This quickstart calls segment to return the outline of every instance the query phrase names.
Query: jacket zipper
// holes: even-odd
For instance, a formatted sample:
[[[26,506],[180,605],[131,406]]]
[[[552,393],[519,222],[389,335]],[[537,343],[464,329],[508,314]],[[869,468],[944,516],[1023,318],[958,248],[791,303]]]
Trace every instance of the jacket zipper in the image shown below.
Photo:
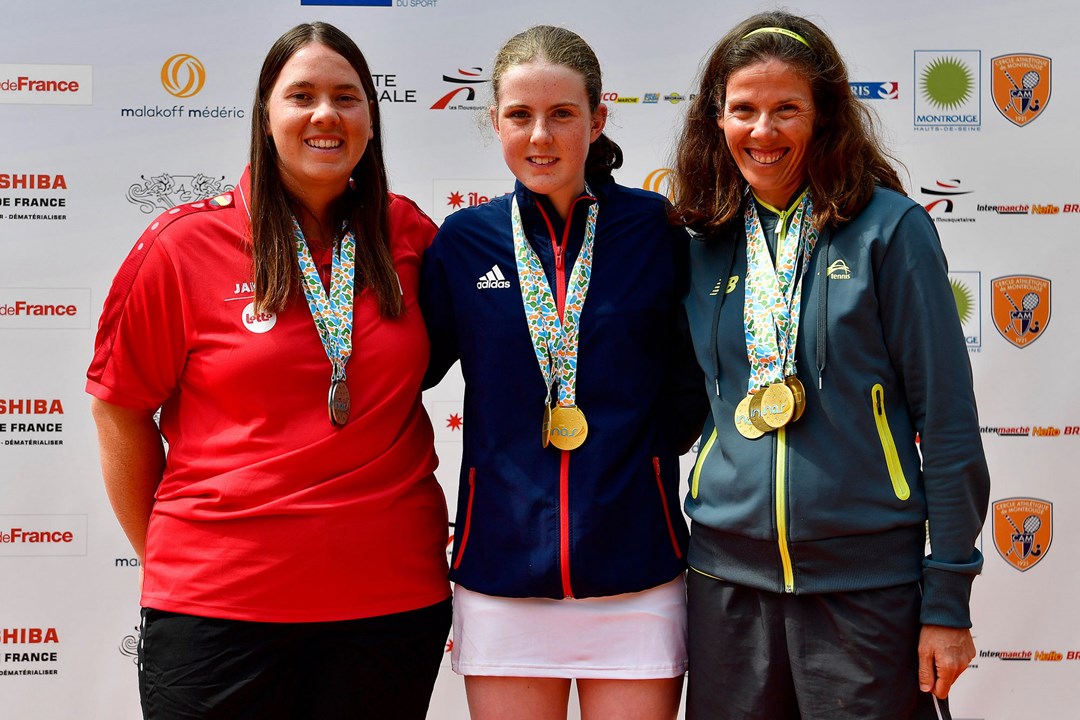
[[[770,205],[761,200],[755,194],[755,199],[764,207],[778,216],[778,221],[775,230],[775,234],[777,238],[775,253],[779,254],[780,250],[780,241],[785,236],[786,225],[790,220],[795,211],[801,202],[803,197],[809,190],[804,190],[790,205],[787,210],[781,210]]]
[[[569,451],[563,450],[560,459],[559,499],[560,531],[560,571],[563,596],[568,599],[574,597],[571,581],[570,564],[569,474]],[[579,196],[572,205],[565,221],[561,246],[559,243],[550,220],[539,201],[536,206],[540,212],[547,226],[552,244],[556,270],[555,287],[557,309],[561,323],[564,315],[566,296],[565,250],[568,240],[572,216],[577,203],[586,196]]]
[[[795,591],[793,568],[788,541],[787,505],[786,501],[787,485],[786,452],[786,428],[782,427],[777,430],[777,446],[775,464],[775,514],[777,530],[777,540],[783,574],[784,592],[791,593]],[[691,497],[697,499],[699,491],[699,483],[701,470],[706,457],[717,438],[717,430],[714,426],[713,431],[698,457],[691,480]]]
[[[786,427],[782,427],[777,430],[776,479],[775,487],[776,495],[775,505],[778,542],[783,574],[784,592],[789,593],[794,593],[795,589],[792,563],[788,541],[787,506],[786,447]]]
[[[662,482],[661,469],[659,458],[654,456],[652,461],[665,519],[668,527],[670,540],[675,554],[677,558],[682,559],[683,556],[678,544],[677,538],[672,520],[669,506]]]
[[[787,517],[787,487],[788,483],[786,463],[787,448],[786,443],[786,428],[782,427],[777,430],[775,469],[775,506],[778,548],[780,555],[783,576],[784,592],[795,593],[794,576],[789,544],[789,531]],[[776,240],[775,252],[778,256],[781,251],[781,242],[785,234],[785,227],[807,191],[805,190],[784,210],[775,208],[755,197],[764,207],[779,216],[775,230]]]
[[[453,566],[456,571],[460,565],[469,535],[475,488],[475,468],[470,468],[468,479],[469,491],[467,503],[465,523],[460,545]]]
[[[872,389],[872,400],[876,426],[883,449],[888,470],[894,493],[899,500],[907,500],[910,496],[910,489],[905,477],[895,444],[884,409],[884,392],[882,384],[875,384]]]
[[[706,457],[710,451],[718,436],[717,430],[715,426],[709,438],[699,453],[694,469],[691,482],[691,497],[696,500],[699,494],[699,484],[701,471]]]

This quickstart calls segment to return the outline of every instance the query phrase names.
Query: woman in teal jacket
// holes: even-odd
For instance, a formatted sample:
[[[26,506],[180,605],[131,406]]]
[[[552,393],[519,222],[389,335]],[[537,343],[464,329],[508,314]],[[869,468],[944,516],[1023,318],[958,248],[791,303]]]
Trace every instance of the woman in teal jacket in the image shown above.
[[[990,483],[981,445],[968,358],[937,232],[923,208],[904,196],[897,174],[875,138],[869,116],[850,91],[844,63],[821,29],[799,17],[777,12],[753,16],[725,35],[709,58],[699,94],[690,109],[678,150],[676,215],[701,235],[691,248],[691,288],[686,305],[698,360],[707,375],[712,404],[685,507],[692,520],[688,580],[690,652],[689,718],[946,718],[948,688],[974,656],[967,600],[983,558],[974,544],[985,516]]]

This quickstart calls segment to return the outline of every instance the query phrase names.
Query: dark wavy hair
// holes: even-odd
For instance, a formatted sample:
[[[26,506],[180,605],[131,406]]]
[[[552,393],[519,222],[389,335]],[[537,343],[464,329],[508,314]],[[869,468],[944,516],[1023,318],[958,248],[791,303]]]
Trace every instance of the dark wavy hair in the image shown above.
[[[749,65],[775,58],[793,67],[809,81],[816,115],[813,133],[807,151],[807,174],[814,205],[814,223],[818,228],[852,219],[869,201],[876,184],[905,193],[894,165],[901,164],[885,150],[877,135],[870,111],[851,93],[846,66],[830,38],[814,23],[781,10],[754,15],[733,28],[714,48],[704,68],[698,94],[689,107],[676,152],[674,221],[709,234],[738,215],[747,185],[732,156],[716,119],[723,113],[727,82],[732,73]],[[776,31],[747,34],[760,28],[779,28],[795,33],[807,42]]]
[[[387,181],[383,155],[378,95],[367,61],[355,43],[337,27],[321,22],[298,25],[284,34],[271,47],[262,65],[252,113],[250,155],[251,197],[251,221],[256,307],[261,311],[282,311],[301,286],[294,244],[292,212],[289,196],[281,180],[277,151],[267,130],[269,123],[267,104],[274,86],[284,66],[293,55],[307,45],[317,43],[328,47],[346,59],[358,75],[369,106],[373,136],[351,174],[356,188],[345,192],[334,210],[356,235],[356,293],[367,286],[373,289],[382,317],[397,317],[404,311],[389,246]]]
[[[553,64],[567,67],[579,73],[583,78],[591,112],[595,112],[601,103],[602,79],[600,64],[593,50],[583,38],[568,29],[545,25],[537,25],[510,38],[497,53],[492,70],[492,85],[494,101],[498,105],[501,80],[506,71],[518,65],[541,59]],[[585,175],[587,181],[598,184],[611,178],[612,171],[622,166],[623,156],[622,149],[602,132],[599,137],[591,143],[586,160]]]

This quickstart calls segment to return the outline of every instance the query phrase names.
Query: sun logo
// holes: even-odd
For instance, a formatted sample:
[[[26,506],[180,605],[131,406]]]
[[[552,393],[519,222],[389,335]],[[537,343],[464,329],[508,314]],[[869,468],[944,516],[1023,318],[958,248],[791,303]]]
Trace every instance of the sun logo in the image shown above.
[[[965,323],[969,322],[972,316],[974,304],[974,298],[971,289],[961,282],[955,279],[950,279],[950,283],[957,310],[961,323]]]
[[[958,59],[944,56],[931,61],[923,70],[921,79],[922,91],[926,100],[940,108],[950,110],[958,108],[970,99],[974,88],[973,74],[967,65]]]

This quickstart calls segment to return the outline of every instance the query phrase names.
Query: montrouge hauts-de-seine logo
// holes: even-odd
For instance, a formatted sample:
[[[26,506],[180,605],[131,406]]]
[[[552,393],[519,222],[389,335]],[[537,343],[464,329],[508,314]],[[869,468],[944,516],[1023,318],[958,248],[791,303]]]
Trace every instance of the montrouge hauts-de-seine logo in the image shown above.
[[[1030,497],[1014,497],[993,502],[992,509],[994,544],[1001,557],[1016,569],[1023,572],[1031,568],[1043,559],[1048,551],[1053,537],[1053,503]]]
[[[991,87],[994,104],[1003,117],[1021,128],[1038,117],[1045,109],[1050,98],[1051,86],[1051,61],[1049,57],[1031,54],[1013,54],[995,57],[991,61]]]
[[[991,311],[994,324],[1000,335],[1017,348],[1025,348],[1043,335],[1049,323],[1051,312],[1051,281],[1045,278],[1023,275],[1013,275],[994,279],[991,283]]]
[[[981,328],[982,315],[981,288],[981,271],[950,271],[948,274],[965,340],[965,344],[969,351],[976,353],[981,352],[982,341]]]
[[[914,125],[916,129],[950,131],[973,131],[981,128],[981,51],[974,50],[952,51],[926,51],[916,50],[914,61]]]

